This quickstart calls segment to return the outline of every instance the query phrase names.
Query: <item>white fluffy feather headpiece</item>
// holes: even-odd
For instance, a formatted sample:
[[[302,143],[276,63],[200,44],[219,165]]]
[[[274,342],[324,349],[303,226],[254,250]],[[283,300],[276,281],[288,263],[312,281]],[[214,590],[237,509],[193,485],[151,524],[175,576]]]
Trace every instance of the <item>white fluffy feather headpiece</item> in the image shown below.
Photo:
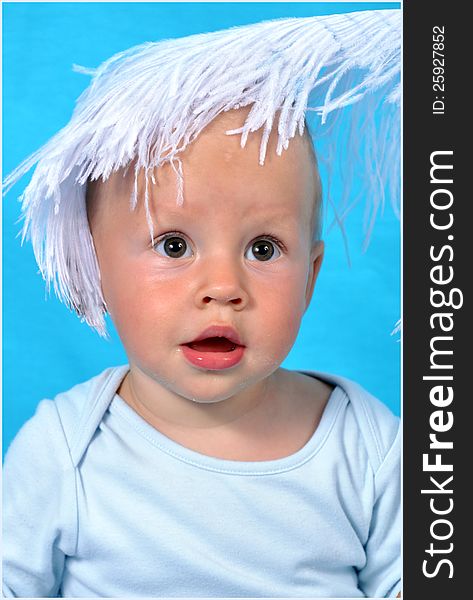
[[[372,149],[372,180],[387,178],[393,164],[398,165],[401,19],[399,10],[383,10],[304,18],[282,19],[211,33],[141,45],[115,55],[95,70],[76,69],[94,75],[91,84],[79,98],[70,122],[40,149],[18,166],[5,180],[5,192],[37,163],[31,181],[21,196],[24,219],[23,238],[31,238],[36,259],[49,289],[52,284],[57,295],[103,335],[105,331],[104,314],[106,309],[101,290],[99,269],[87,218],[85,201],[86,185],[89,180],[106,179],[114,172],[134,162],[136,178],[141,170],[152,179],[152,170],[169,162],[174,169],[179,184],[177,202],[183,202],[183,182],[180,154],[220,112],[252,105],[243,127],[226,134],[241,134],[241,145],[245,146],[249,133],[262,129],[260,164],[264,163],[270,131],[277,126],[278,138],[277,153],[281,154],[295,135],[303,133],[307,111],[315,111],[323,125],[331,113],[349,105],[375,107],[382,104],[388,107],[383,118],[384,148]],[[151,228],[148,197],[143,198]],[[374,215],[379,198],[372,204]],[[136,192],[131,204],[136,207]]]

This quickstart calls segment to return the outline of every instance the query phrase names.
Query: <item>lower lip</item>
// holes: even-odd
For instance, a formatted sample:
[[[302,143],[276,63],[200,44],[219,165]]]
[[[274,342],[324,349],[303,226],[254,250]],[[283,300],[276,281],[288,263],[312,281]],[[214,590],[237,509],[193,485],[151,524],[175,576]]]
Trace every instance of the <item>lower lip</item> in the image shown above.
[[[196,350],[184,345],[182,348],[185,358],[192,364],[203,369],[212,370],[222,370],[230,368],[238,364],[243,358],[245,347],[243,346],[237,346],[234,350],[227,352],[204,352]]]

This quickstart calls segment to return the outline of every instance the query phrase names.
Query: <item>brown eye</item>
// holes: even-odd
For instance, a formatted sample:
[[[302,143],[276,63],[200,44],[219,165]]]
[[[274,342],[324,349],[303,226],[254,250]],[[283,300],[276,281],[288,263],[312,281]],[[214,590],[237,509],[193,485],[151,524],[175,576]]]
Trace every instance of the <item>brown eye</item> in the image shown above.
[[[179,258],[192,256],[192,252],[189,247],[185,239],[179,236],[170,236],[159,241],[154,247],[155,251],[164,256],[171,258]]]
[[[280,257],[280,252],[278,248],[275,243],[270,240],[266,239],[261,239],[252,243],[245,254],[246,258],[253,261],[256,260],[261,262],[266,261]]]

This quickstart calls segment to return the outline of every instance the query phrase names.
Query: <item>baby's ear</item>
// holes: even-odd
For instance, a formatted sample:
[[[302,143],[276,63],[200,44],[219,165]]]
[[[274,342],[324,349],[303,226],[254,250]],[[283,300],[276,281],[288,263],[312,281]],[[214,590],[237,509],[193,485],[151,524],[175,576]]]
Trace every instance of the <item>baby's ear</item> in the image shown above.
[[[324,241],[318,241],[313,244],[311,252],[309,270],[305,295],[305,309],[306,311],[311,301],[315,285],[322,263],[324,252]]]

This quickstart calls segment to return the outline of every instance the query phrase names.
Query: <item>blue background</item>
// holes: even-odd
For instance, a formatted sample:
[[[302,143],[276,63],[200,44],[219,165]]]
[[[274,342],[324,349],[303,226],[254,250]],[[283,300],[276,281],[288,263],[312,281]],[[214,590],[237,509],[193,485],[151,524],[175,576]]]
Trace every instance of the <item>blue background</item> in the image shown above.
[[[338,13],[371,8],[400,8],[397,3],[22,3],[3,3],[3,174],[7,174],[23,159],[43,144],[69,120],[75,100],[89,82],[89,77],[72,72],[72,63],[93,68],[117,52],[139,43],[247,24],[270,18]],[[346,228],[349,240],[350,267],[339,228],[325,229],[326,255],[311,306],[306,314],[298,340],[284,364],[287,368],[334,372],[355,379],[399,414],[400,380],[400,345],[391,332],[400,315],[400,225],[389,206],[379,217],[367,251],[363,253],[362,206],[350,213]],[[128,362],[125,353],[109,319],[110,341],[102,340],[53,296],[46,300],[44,286],[29,244],[22,247],[18,238],[20,209],[17,200],[29,177],[16,185],[4,199],[3,206],[3,445],[5,450],[24,421],[32,415],[38,402],[89,378],[109,366]],[[332,194],[337,195],[337,184],[334,180]]]

